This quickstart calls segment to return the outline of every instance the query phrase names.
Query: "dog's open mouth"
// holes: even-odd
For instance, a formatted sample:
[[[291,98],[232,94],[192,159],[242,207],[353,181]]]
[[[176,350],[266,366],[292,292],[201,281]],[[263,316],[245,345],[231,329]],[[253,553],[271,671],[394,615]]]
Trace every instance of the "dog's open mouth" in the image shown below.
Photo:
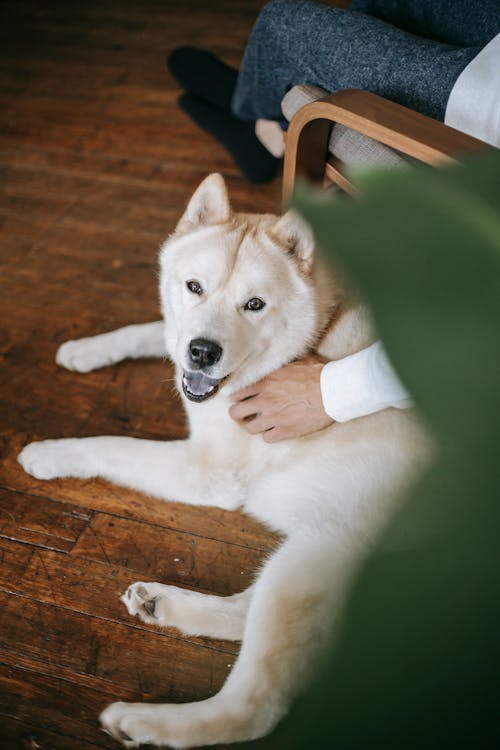
[[[203,401],[214,395],[218,390],[219,386],[228,376],[218,379],[212,378],[200,371],[184,371],[182,381],[183,391],[187,398],[192,401],[199,402]]]

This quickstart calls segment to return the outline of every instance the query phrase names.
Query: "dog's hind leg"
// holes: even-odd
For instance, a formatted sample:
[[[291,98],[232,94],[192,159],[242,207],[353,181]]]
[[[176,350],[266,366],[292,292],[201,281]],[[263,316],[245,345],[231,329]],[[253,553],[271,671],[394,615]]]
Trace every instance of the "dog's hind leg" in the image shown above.
[[[232,640],[242,640],[246,616],[250,603],[253,587],[231,596],[223,596],[211,595],[159,583],[146,583],[138,582],[131,585],[121,598],[130,614],[139,616],[142,621],[162,626],[176,627],[185,634]]]
[[[166,353],[163,333],[164,327],[163,320],[150,323],[127,326],[110,332],[90,337],[67,341],[61,345],[56,354],[56,362],[62,367],[79,372],[85,372],[111,365],[128,358],[164,357]]]
[[[317,532],[309,537],[290,538],[266,564],[255,585],[247,616],[241,651],[225,684],[219,693],[204,701],[179,705],[163,705],[115,703],[108,707],[100,717],[104,727],[116,738],[137,744],[149,742],[153,744],[184,748],[214,744],[247,741],[268,734],[285,714],[294,695],[302,689],[321,652],[321,645],[327,643],[332,619],[332,609],[342,595],[352,567],[348,547],[337,547],[342,535],[320,536]]]

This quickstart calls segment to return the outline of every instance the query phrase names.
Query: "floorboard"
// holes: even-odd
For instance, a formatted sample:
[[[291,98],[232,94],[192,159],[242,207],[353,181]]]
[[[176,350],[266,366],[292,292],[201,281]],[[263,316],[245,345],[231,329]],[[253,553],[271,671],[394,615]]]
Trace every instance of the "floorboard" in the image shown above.
[[[224,173],[236,210],[274,212],[279,206],[280,180],[262,187],[248,184],[219,145],[194,127],[176,106],[179,91],[164,67],[165,52],[183,43],[207,46],[237,67],[247,36],[264,0],[179,1],[89,0],[4,3],[0,28],[0,656],[0,748],[27,750],[89,750],[118,747],[99,727],[97,715],[112,700],[184,701],[209,697],[221,687],[236,658],[239,644],[185,636],[172,629],[158,630],[129,617],[118,596],[135,580],[157,580],[226,595],[243,589],[277,539],[243,514],[165,503],[99,480],[39,482],[23,473],[15,458],[30,439],[109,433],[152,438],[182,438],[187,432],[181,401],[174,393],[172,367],[159,361],[129,362],[86,375],[62,371],[53,361],[58,346],[64,340],[159,318],[156,272],[159,245],[173,229],[191,193],[209,171]]]

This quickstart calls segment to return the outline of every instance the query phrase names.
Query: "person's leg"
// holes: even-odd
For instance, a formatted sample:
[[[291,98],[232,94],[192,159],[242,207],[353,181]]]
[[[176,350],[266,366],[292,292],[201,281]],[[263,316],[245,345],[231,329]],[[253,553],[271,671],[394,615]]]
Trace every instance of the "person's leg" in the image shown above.
[[[275,175],[279,162],[261,143],[255,134],[255,122],[262,119],[280,122],[284,128],[287,124],[281,114],[281,99],[292,86],[302,83],[318,85],[331,92],[347,88],[358,88],[379,94],[437,119],[443,119],[449,94],[460,73],[478,52],[477,48],[458,48],[418,37],[371,16],[305,0],[270,0],[259,15],[247,45],[239,74],[207,51],[188,47],[175,49],[169,59],[169,68],[179,84],[189,92],[178,100],[181,107],[198,125],[216,138],[229,152],[245,176],[253,182],[265,182]]]
[[[236,86],[238,71],[227,65],[208,50],[189,46],[181,46],[173,50],[167,57],[167,66],[179,86],[186,91],[207,103],[213,104],[230,112],[232,95]]]
[[[452,0],[381,0],[353,0],[350,7],[353,10],[373,15],[410,32],[442,42],[459,46],[484,46],[500,32],[500,9],[498,0]]]
[[[185,92],[178,100],[179,106],[197,125],[215,138],[229,153],[245,177],[252,182],[261,183],[271,180],[276,174],[280,161],[277,154],[263,145],[256,131],[255,123],[242,120],[231,113],[231,101],[236,85],[238,71],[230,67],[207,50],[189,46],[183,46],[173,50],[167,57],[167,66],[177,83]]]
[[[241,120],[225,109],[211,103],[205,99],[186,93],[181,96],[178,101],[181,108],[197,125],[215,138],[229,153],[245,177],[253,183],[266,183],[274,177],[281,162],[265,148],[255,134],[255,122]]]
[[[418,37],[371,16],[306,0],[270,0],[259,15],[246,48],[232,101],[232,112],[239,118],[252,121],[262,118],[273,120],[282,120],[280,104],[285,93],[295,84],[315,84],[331,92],[347,88],[357,88],[373,92],[443,121],[448,96],[459,74],[478,52],[477,48],[459,48]]]

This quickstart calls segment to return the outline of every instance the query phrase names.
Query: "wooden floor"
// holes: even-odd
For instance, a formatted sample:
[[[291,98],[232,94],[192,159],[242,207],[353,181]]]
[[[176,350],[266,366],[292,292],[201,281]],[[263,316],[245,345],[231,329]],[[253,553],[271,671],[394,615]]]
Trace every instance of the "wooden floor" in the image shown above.
[[[273,544],[273,538],[248,518],[235,514],[165,503],[98,481],[37,481],[24,474],[15,458],[22,446],[33,439],[101,434],[178,438],[187,434],[182,408],[172,389],[172,370],[162,362],[129,362],[84,376],[61,370],[54,363],[55,350],[65,340],[157,318],[156,261],[159,244],[172,229],[189,195],[207,173],[217,170],[225,175],[237,210],[275,211],[279,203],[280,182],[257,188],[245,182],[219,146],[195,128],[176,107],[177,89],[163,65],[166,51],[182,43],[204,45],[237,66],[249,31],[263,0],[229,0],[207,3],[203,0],[23,0],[5,3],[0,30],[0,165],[1,169],[0,428],[2,466],[0,476],[0,747],[39,750],[85,750],[118,747],[99,727],[96,716],[112,700],[186,701],[210,696],[219,689],[235,660],[235,644],[184,637],[174,630],[159,632],[129,617],[117,596],[134,580],[157,580],[226,595],[248,586],[256,566]]]

